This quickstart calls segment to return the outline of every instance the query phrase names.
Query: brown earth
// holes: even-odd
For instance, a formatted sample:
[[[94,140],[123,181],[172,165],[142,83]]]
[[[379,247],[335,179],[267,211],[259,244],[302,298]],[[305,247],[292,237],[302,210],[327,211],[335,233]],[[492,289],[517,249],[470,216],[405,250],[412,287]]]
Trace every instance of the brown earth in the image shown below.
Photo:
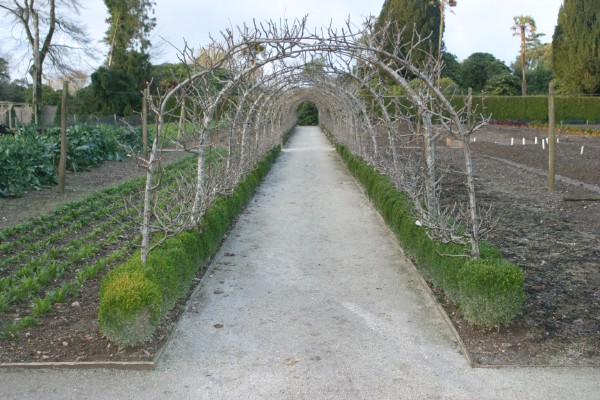
[[[546,134],[540,130],[491,126],[478,132],[473,146],[477,181],[478,198],[481,204],[492,206],[499,223],[488,239],[498,247],[506,257],[525,270],[527,298],[523,315],[516,318],[509,326],[490,331],[468,325],[453,306],[446,303],[443,294],[439,296],[476,365],[600,365],[600,201],[565,202],[564,195],[600,194],[600,138],[575,135],[559,135],[560,141],[557,150],[557,173],[582,183],[558,181],[554,193],[547,190],[544,170],[547,164],[546,151],[542,150],[540,139]],[[109,343],[98,331],[97,320],[98,282],[90,281],[77,299],[71,299],[70,304],[54,305],[54,312],[41,320],[39,326],[25,330],[18,341],[0,341],[0,362],[89,361],[149,361],[160,348],[182,309],[178,306],[163,324],[152,342],[133,348],[124,349]],[[131,161],[107,163],[96,171],[69,175],[66,194],[57,195],[54,189],[28,193],[19,199],[0,199],[0,228],[5,228],[50,211],[63,204],[143,173]],[[450,176],[449,194],[458,199],[465,195],[458,176]],[[449,159],[459,159],[461,150],[440,147],[440,156]],[[515,164],[537,168],[538,172],[522,168]],[[538,146],[532,143],[538,135]]]
[[[477,365],[600,365],[600,201],[564,201],[564,196],[587,195],[600,195],[600,138],[587,136],[560,134],[556,150],[556,174],[579,182],[566,183],[558,177],[554,193],[547,189],[548,154],[541,146],[541,139],[546,136],[545,130],[490,126],[478,132],[473,147],[478,200],[482,206],[491,206],[499,223],[487,239],[499,248],[505,257],[523,268],[526,278],[526,300],[523,314],[498,331],[479,329],[466,323],[453,306],[445,303],[443,297],[439,296]],[[455,198],[464,197],[459,178],[455,177],[455,182],[447,185]],[[442,148],[439,152],[450,158],[463,155],[461,150]]]

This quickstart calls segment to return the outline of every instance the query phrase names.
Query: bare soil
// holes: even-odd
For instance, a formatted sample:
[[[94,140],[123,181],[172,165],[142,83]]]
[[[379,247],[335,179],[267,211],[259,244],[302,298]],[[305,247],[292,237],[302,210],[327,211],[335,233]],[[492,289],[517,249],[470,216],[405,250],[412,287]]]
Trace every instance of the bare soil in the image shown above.
[[[526,275],[526,302],[524,312],[507,327],[491,330],[470,326],[461,318],[460,313],[438,293],[438,300],[444,305],[476,365],[581,365],[600,366],[600,202],[588,201],[568,202],[563,200],[564,195],[600,194],[600,138],[576,135],[559,135],[560,142],[557,149],[557,174],[575,181],[557,180],[555,192],[549,192],[546,185],[547,150],[542,150],[541,141],[545,131],[532,129],[490,126],[477,133],[477,140],[473,145],[477,181],[478,199],[482,205],[491,205],[500,222],[488,239],[500,249],[504,256],[522,267]],[[152,359],[163,343],[181,311],[182,306],[176,307],[153,341],[141,346],[125,349],[111,344],[99,333],[97,324],[98,282],[90,282],[78,297],[63,305],[55,305],[53,313],[39,321],[41,325],[22,331],[18,341],[0,341],[0,362],[95,361],[146,361]],[[54,189],[28,193],[18,199],[0,199],[0,228],[8,227],[52,210],[69,201],[80,199],[93,192],[143,173],[129,162],[108,162],[96,171],[69,175],[66,194],[58,195]],[[458,199],[465,197],[460,176],[449,176],[448,194]],[[461,150],[440,146],[440,156],[449,159],[460,159]],[[537,135],[538,145],[533,144]]]
[[[600,201],[564,201],[565,196],[600,195],[600,138],[587,136],[560,134],[556,150],[556,172],[559,176],[554,191],[550,192],[547,187],[548,147],[542,148],[541,139],[547,135],[543,130],[522,128],[490,126],[478,132],[473,145],[478,200],[482,206],[492,206],[499,223],[496,229],[489,235],[488,240],[498,247],[505,257],[523,268],[526,278],[526,301],[523,314],[496,332],[471,326],[463,320],[457,310],[440,295],[439,299],[443,304],[477,365],[503,365],[600,366]],[[448,185],[450,194],[456,198],[464,197],[459,177],[454,177],[455,182]],[[440,148],[440,153],[449,158],[462,156],[462,150]],[[561,177],[572,179],[567,184]]]

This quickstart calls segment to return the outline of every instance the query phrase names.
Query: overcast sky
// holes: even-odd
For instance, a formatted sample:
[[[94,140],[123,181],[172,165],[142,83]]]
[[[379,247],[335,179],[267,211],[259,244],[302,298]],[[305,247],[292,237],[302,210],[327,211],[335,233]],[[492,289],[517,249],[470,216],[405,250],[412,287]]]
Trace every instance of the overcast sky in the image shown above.
[[[158,24],[153,33],[152,43],[157,44],[164,38],[177,47],[182,47],[184,37],[190,46],[197,48],[207,44],[209,33],[216,37],[226,28],[251,22],[254,17],[257,21],[301,18],[307,14],[309,26],[318,27],[325,25],[342,26],[347,17],[358,26],[367,15],[379,15],[385,0],[213,0],[209,1],[171,0],[156,0],[155,15]],[[534,18],[538,27],[538,32],[547,34],[541,41],[550,43],[562,0],[458,0],[458,5],[448,13],[444,40],[448,50],[462,60],[475,52],[489,52],[509,65],[516,59],[520,44],[518,38],[512,36],[513,16],[528,15]],[[100,0],[83,0],[86,8],[80,18],[96,42],[100,43],[107,28],[105,21],[106,15],[104,2]],[[153,62],[176,62],[175,51],[168,45],[163,45]],[[99,45],[98,59],[95,67],[106,59],[106,50]]]

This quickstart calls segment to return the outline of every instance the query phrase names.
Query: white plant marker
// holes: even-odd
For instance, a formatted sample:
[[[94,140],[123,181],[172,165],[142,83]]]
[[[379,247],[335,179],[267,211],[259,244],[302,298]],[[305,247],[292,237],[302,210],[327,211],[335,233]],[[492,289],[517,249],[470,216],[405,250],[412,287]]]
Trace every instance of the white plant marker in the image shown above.
[[[582,144],[581,148],[580,155],[583,155],[584,151],[584,147]]]
[[[536,135],[534,142],[537,146],[538,143],[538,138]]]
[[[514,138],[511,138],[511,146],[515,145],[514,144]]]

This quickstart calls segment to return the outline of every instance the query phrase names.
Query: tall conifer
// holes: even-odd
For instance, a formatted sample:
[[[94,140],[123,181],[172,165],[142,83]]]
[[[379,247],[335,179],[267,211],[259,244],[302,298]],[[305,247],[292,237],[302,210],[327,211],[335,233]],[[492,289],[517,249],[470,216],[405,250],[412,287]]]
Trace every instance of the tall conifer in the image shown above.
[[[430,38],[418,48],[425,52],[433,54],[437,58],[439,42],[440,16],[440,0],[386,0],[376,23],[375,27],[378,31],[389,22],[393,22],[392,31],[393,35],[404,29],[402,41],[403,45],[400,51],[404,56],[410,48],[413,37],[413,32],[416,31],[421,38]],[[413,62],[417,64],[421,62],[425,59],[425,55],[420,52],[413,52]],[[386,50],[393,51],[394,47],[393,39],[390,36],[386,44]]]
[[[563,93],[576,94],[600,94],[600,0],[565,0],[559,11],[558,22],[553,37],[553,67],[559,90]]]

